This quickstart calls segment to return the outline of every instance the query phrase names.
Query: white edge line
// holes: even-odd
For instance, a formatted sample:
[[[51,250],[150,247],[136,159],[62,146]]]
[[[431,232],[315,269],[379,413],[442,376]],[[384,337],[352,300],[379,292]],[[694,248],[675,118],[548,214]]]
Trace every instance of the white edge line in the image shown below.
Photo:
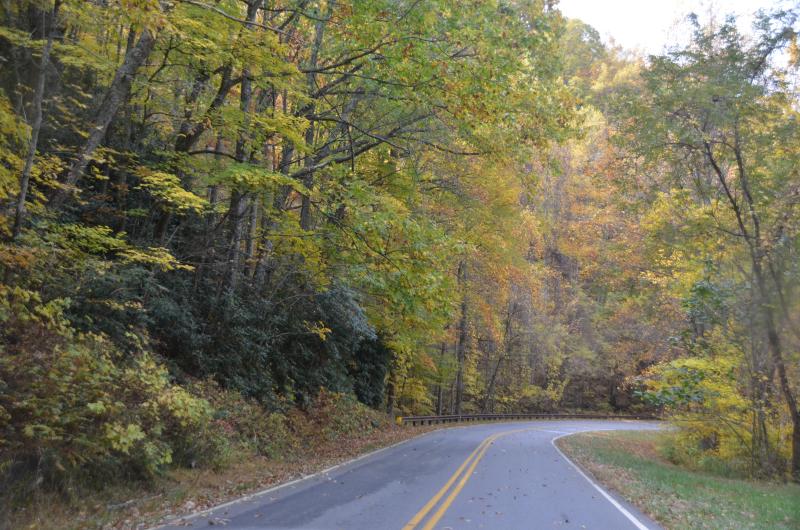
[[[558,435],[550,440],[551,444],[566,462],[568,463],[585,479],[607,500],[624,515],[627,519],[631,521],[638,530],[651,530],[640,521],[601,487],[596,483],[577,465],[558,448],[555,442],[559,439],[576,433]]]
[[[564,435],[575,434],[575,432],[569,431],[545,430],[547,429],[534,429],[540,432],[542,432],[558,434]]]
[[[420,434],[385,447],[380,448],[322,470],[287,482],[280,483],[265,489],[241,496],[221,504],[196,512],[175,517],[167,521],[162,522],[149,528],[149,530],[158,530],[179,522],[184,522],[208,515],[215,511],[222,509],[244,502],[249,501],[275,491],[295,485],[304,481],[325,475],[340,468],[370,457],[420,438],[445,429],[444,427]]]

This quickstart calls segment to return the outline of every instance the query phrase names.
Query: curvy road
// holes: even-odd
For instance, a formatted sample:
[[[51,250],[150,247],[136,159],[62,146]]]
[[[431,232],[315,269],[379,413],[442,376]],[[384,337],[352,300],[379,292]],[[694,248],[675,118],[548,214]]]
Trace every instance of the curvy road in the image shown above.
[[[597,485],[556,448],[554,441],[561,436],[583,431],[657,429],[658,423],[626,421],[585,420],[551,420],[475,425],[439,430],[374,453],[310,477],[257,493],[193,516],[174,521],[169,528],[221,526],[232,529],[384,530],[483,529],[494,530],[550,529],[643,530],[660,528],[657,524],[618,497]]]

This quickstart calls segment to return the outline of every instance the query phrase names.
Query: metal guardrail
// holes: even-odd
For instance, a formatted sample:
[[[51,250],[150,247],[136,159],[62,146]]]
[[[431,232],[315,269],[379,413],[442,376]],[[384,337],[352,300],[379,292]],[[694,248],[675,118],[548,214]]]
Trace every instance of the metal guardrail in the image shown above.
[[[403,425],[429,425],[449,423],[485,421],[520,420],[547,419],[617,419],[640,420],[659,420],[656,416],[646,414],[624,415],[620,414],[562,413],[534,413],[528,414],[522,413],[516,414],[471,414],[428,416],[397,416],[397,423]]]

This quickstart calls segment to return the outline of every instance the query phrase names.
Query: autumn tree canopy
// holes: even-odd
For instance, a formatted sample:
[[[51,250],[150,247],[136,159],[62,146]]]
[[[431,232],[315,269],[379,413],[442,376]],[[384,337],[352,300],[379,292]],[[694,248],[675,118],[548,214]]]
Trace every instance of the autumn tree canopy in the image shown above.
[[[55,482],[72,472],[115,465],[144,477],[215,451],[222,423],[217,391],[248,401],[259,420],[309,408],[320,394],[339,393],[393,414],[581,410],[654,412],[684,419],[688,441],[751,472],[771,475],[800,472],[798,285],[797,13],[761,13],[752,32],[742,32],[733,19],[706,23],[693,16],[691,43],[647,59],[604,43],[596,30],[578,20],[566,20],[550,0],[173,0],[26,0],[0,3],[0,470],[45,466]]]

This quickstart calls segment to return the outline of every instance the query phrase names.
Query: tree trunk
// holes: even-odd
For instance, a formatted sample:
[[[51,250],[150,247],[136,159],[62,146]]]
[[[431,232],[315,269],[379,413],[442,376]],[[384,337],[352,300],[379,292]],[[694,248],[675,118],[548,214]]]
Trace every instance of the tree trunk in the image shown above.
[[[393,364],[388,375],[387,388],[387,396],[386,411],[389,416],[393,416],[394,412],[395,402],[395,374],[394,367]]]
[[[782,344],[776,326],[773,308],[766,297],[767,289],[760,263],[756,262],[754,266],[757,283],[762,298],[761,303],[769,348],[782,393],[788,407],[792,424],[792,441],[791,474],[794,481],[800,482],[800,413],[796,399],[789,380],[783,356]]]
[[[228,267],[229,266],[227,285],[229,291],[233,291],[236,287],[242,266],[241,261],[241,243],[245,229],[246,214],[250,202],[248,193],[234,189],[231,193],[229,210],[230,234]],[[240,109],[243,114],[243,121],[240,134],[237,140],[235,158],[237,162],[242,163],[248,159],[247,153],[249,144],[248,140],[249,118],[252,111],[252,103],[253,95],[251,71],[249,67],[245,67],[242,74],[240,104]],[[247,19],[249,29],[256,18],[263,0],[256,0],[248,4]]]
[[[309,92],[313,94],[318,90],[315,70],[318,66],[319,53],[321,49],[324,36],[325,25],[332,17],[336,4],[336,0],[328,0],[325,16],[317,21],[315,28],[315,33],[308,66],[307,81]],[[312,226],[311,202],[309,194],[303,194],[301,201],[300,225],[303,230],[310,230]],[[305,141],[308,147],[313,146],[315,129],[313,120],[305,133]],[[310,190],[313,185],[314,173],[310,172],[303,177],[303,185]],[[315,165],[318,160],[316,156],[307,156],[304,165],[308,167]],[[317,108],[313,101],[308,107],[307,114],[311,117]]]
[[[490,381],[487,387],[487,391],[483,401],[482,408],[482,413],[487,413],[491,411],[489,406],[492,401],[495,387],[496,377],[502,362],[504,359],[505,355],[501,353],[498,357],[491,375]]]
[[[76,158],[71,165],[64,181],[64,187],[56,192],[52,200],[52,205],[57,208],[63,203],[70,188],[74,187],[87,167],[91,157],[104,139],[110,124],[119,109],[129,98],[132,84],[137,72],[145,62],[155,46],[156,36],[150,29],[145,29],[134,46],[128,50],[122,63],[116,72],[113,81],[104,96],[97,112],[89,128],[89,136],[79,150]]]
[[[250,201],[248,233],[245,245],[245,258],[247,271],[250,278],[254,277],[256,265],[256,242],[258,231],[258,227],[260,203],[260,199],[254,196]]]
[[[224,104],[227,97],[234,86],[241,82],[241,78],[237,79],[232,77],[233,70],[231,64],[225,64],[220,70],[221,76],[220,83],[215,96],[206,111],[203,117],[192,124],[190,118],[192,117],[190,113],[185,114],[185,121],[181,124],[175,144],[175,151],[181,153],[188,152],[196,143],[204,132],[209,129],[211,121],[210,116]],[[194,92],[194,88],[189,97],[191,98]],[[203,85],[198,85],[199,89]]]
[[[56,29],[57,18],[61,0],[54,0],[53,8],[50,15],[50,26],[42,53],[33,102],[33,121],[31,125],[31,135],[23,171],[20,177],[20,189],[15,209],[15,216],[11,239],[16,239],[19,235],[23,224],[26,212],[25,205],[30,182],[30,178],[38,146],[38,140],[41,129],[43,118],[42,108],[47,69]],[[43,20],[44,31],[47,31],[47,24]],[[42,12],[42,18],[46,17]]]
[[[792,435],[792,477],[795,482],[800,482],[800,417],[799,419],[795,413]]]
[[[753,229],[752,234],[752,241],[749,247],[753,270],[759,292],[760,306],[763,315],[771,357],[778,376],[780,388],[788,407],[792,423],[792,441],[791,474],[794,481],[800,482],[800,413],[795,395],[788,378],[783,352],[783,348],[778,330],[773,306],[763,267],[763,261],[768,259],[761,236],[761,220],[758,214],[749,185],[748,174],[745,170],[743,154],[740,148],[738,130],[735,136],[735,153],[740,183],[747,206]],[[741,229],[743,223],[740,212],[736,211]]]
[[[736,158],[736,168],[738,172],[738,183],[741,187],[741,199],[747,207],[747,213],[743,212],[741,204],[731,189],[730,185],[715,156],[711,144],[705,140],[703,145],[707,159],[725,193],[727,199],[735,216],[739,228],[748,246],[753,274],[758,292],[758,306],[762,316],[771,358],[778,377],[780,389],[789,409],[793,429],[792,434],[791,474],[795,481],[800,482],[800,411],[787,374],[782,347],[769,290],[763,268],[764,260],[768,259],[761,233],[761,221],[749,184],[749,175],[746,168],[737,127],[734,132],[734,142],[733,151]]]
[[[210,77],[206,72],[202,72],[196,76],[191,89],[185,99],[185,108],[184,117],[174,144],[174,153],[181,155],[187,153],[195,144],[203,133],[209,128],[210,119],[202,119],[198,123],[192,124],[193,113],[192,107],[197,101]],[[227,65],[222,68],[222,77],[217,94],[204,115],[207,118],[215,109],[223,104],[229,91],[235,84],[231,79],[232,68]],[[173,216],[169,209],[163,208],[159,213],[153,232],[153,238],[163,246],[166,239],[166,233]],[[180,158],[176,158],[171,165],[173,172],[179,177],[182,187],[188,191],[192,190],[192,182],[179,162]],[[222,142],[218,135],[215,150],[216,154],[222,151]],[[214,155],[218,159],[220,155]]]
[[[510,346],[510,342],[511,322],[514,311],[514,306],[513,302],[509,302],[507,313],[504,325],[504,332],[502,349],[494,366],[484,399],[481,412],[486,413],[490,412],[490,404],[492,403],[496,382],[497,374],[502,363],[509,354]]]
[[[458,281],[462,298],[460,309],[460,315],[458,327],[458,340],[456,349],[457,367],[454,409],[454,414],[461,414],[464,388],[463,378],[464,364],[467,344],[468,304],[466,289],[467,275],[467,267],[466,263],[463,259],[459,264],[458,271]]]
[[[437,384],[437,390],[436,413],[438,415],[442,415],[443,411],[443,389],[441,375]],[[444,358],[446,350],[446,343],[443,341],[440,348],[440,366],[442,365]]]
[[[260,244],[258,248],[253,269],[253,282],[255,286],[261,286],[265,280],[272,249],[272,242],[269,238],[269,232],[272,230],[274,222],[262,208],[262,216],[261,223],[262,229],[260,235]],[[267,158],[269,171],[274,171],[274,159],[275,149],[274,145],[268,145],[269,155]],[[273,105],[275,100],[273,96]],[[262,197],[261,201],[265,201]]]
[[[300,227],[304,230],[310,230],[312,227],[312,220],[310,196],[307,194],[303,194],[301,199],[300,222]],[[306,144],[310,146],[313,145],[314,137],[314,125],[313,123],[308,126],[305,136]],[[313,185],[314,175],[312,171],[303,177],[303,185],[310,190]],[[313,166],[317,159],[310,156],[306,158],[305,167]]]
[[[244,226],[249,200],[248,195],[235,190],[231,194],[229,210],[230,225],[231,229],[229,246],[228,273],[228,287],[231,291],[236,287],[240,273],[241,265],[241,257],[242,253],[240,248],[243,237]]]

